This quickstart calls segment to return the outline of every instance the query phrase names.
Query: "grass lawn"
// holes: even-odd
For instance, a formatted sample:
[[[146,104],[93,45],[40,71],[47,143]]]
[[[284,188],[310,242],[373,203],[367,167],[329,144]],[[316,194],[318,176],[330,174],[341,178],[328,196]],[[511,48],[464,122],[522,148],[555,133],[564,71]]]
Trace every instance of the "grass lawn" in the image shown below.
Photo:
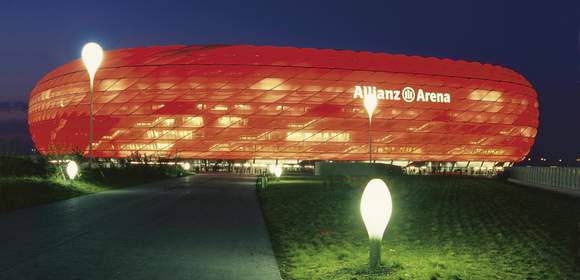
[[[0,177],[0,213],[6,212],[20,208],[29,207],[33,206],[86,194],[141,184],[157,180],[173,177],[179,175],[161,171],[157,168],[153,167],[149,168],[105,169],[96,169],[73,182],[64,179],[58,176],[52,176],[48,178],[41,176],[10,176]]]
[[[84,194],[94,193],[109,189],[104,186],[92,184],[84,182],[75,182],[72,184],[61,179],[49,179],[30,176],[32,177],[16,177],[0,178],[0,213],[5,212],[19,208],[28,207],[45,203],[52,201],[60,200]]]
[[[316,177],[287,177],[278,182],[271,182],[268,189],[259,193],[276,256],[284,279],[572,279],[580,279],[574,255],[578,234],[575,226],[580,220],[580,199],[534,190],[484,178],[418,176],[402,176],[385,179],[393,197],[393,215],[384,236],[381,272],[368,274],[368,237],[359,212],[359,203],[366,180],[344,186],[326,186]]]

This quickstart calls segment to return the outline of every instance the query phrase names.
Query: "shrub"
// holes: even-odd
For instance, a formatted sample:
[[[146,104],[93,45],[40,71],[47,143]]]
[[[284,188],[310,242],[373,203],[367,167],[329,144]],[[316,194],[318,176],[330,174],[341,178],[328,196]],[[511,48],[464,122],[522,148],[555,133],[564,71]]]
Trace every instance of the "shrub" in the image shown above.
[[[2,156],[0,159],[0,176],[6,177],[11,176],[46,176],[49,168],[47,160],[43,157],[34,158],[22,156],[23,157],[9,156]]]

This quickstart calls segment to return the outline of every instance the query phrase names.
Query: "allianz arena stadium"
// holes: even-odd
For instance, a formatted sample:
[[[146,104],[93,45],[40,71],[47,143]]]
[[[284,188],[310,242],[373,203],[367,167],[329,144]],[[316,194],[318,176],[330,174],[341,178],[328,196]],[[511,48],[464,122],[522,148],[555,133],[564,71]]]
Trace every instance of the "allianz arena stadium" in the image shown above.
[[[510,69],[493,65],[445,59],[340,50],[238,45],[230,46],[178,46],[132,48],[107,51],[95,79],[94,104],[93,152],[95,157],[113,158],[128,157],[137,153],[162,158],[202,159],[333,160],[363,161],[369,158],[369,118],[363,104],[363,96],[376,95],[378,102],[370,128],[373,158],[380,161],[427,162],[476,162],[506,165],[522,160],[530,150],[537,132],[538,122],[538,102],[535,90],[525,78]],[[28,118],[30,132],[37,150],[44,154],[68,153],[76,151],[89,154],[89,78],[81,60],[74,60],[53,70],[39,81],[30,94]]]

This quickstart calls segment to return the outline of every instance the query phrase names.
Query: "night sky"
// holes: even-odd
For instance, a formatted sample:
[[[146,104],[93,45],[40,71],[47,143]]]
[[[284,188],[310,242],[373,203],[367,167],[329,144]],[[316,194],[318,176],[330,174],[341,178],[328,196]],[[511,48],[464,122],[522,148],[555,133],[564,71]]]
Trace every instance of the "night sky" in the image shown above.
[[[362,1],[184,1],[51,1],[1,0],[0,9],[0,140],[17,137],[28,139],[25,108],[30,91],[41,77],[56,67],[79,57],[83,44],[89,41],[99,42],[105,49],[158,45],[187,44],[246,44],[342,49],[462,59],[506,66],[524,75],[538,91],[540,103],[540,128],[531,155],[573,159],[580,156],[580,1]]]

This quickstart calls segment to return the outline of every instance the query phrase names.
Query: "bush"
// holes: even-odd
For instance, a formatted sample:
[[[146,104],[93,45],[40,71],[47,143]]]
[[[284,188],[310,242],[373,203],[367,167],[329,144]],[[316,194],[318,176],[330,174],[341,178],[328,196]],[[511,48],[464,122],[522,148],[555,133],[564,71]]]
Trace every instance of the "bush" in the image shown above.
[[[0,176],[6,177],[13,176],[46,176],[49,171],[49,167],[46,158],[40,157],[34,159],[30,157],[22,157],[0,156]]]
[[[100,167],[89,169],[83,169],[81,176],[81,180],[96,184],[102,184],[115,186],[122,185],[129,183],[137,184],[160,179],[182,176],[184,173],[183,169],[177,165],[148,165],[143,164],[139,165],[128,165],[124,167],[109,167],[111,168]]]
[[[136,185],[183,175],[189,172],[184,171],[180,165],[153,164],[143,164],[137,165],[123,164],[118,167],[108,163],[109,168],[100,166],[96,162],[91,169],[87,168],[86,160],[72,155],[59,155],[52,158],[61,161],[68,159],[73,159],[82,166],[78,179],[71,181],[65,178],[65,163],[57,164],[50,163],[47,158],[41,157],[36,158],[18,157],[0,157],[0,213],[24,207],[28,207],[57,200],[124,187]]]
[[[92,169],[82,168],[87,166],[87,160],[78,154],[73,154],[69,155],[62,155],[47,157],[42,156],[24,157],[18,157],[4,156],[0,157],[0,177],[36,177],[58,179],[66,179],[65,168],[66,164],[56,164],[48,162],[50,159],[62,161],[70,160],[74,160],[81,166],[80,176],[79,180],[95,183],[101,183],[105,184],[109,183],[126,182],[130,179],[140,182],[148,179],[152,180],[173,177],[182,176],[187,173],[180,165],[154,164],[146,164],[133,165],[123,162],[117,167],[104,167],[95,162]]]

